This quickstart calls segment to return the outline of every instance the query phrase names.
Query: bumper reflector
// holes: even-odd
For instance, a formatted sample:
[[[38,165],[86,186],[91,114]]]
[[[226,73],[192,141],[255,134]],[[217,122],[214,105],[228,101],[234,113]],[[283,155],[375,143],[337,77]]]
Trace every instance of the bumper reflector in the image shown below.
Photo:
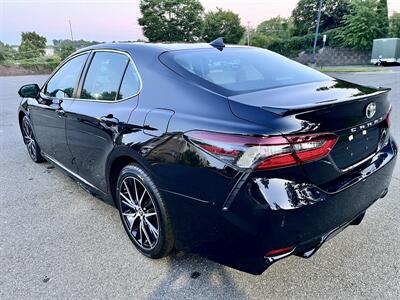
[[[271,257],[280,255],[292,252],[294,248],[293,246],[289,246],[291,247],[282,248],[268,251],[265,255],[267,257]]]

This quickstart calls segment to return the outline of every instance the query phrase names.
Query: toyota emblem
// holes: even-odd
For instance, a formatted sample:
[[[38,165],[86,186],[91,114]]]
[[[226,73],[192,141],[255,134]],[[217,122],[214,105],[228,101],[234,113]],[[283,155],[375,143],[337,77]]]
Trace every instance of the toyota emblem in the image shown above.
[[[372,102],[368,104],[366,108],[366,117],[369,119],[373,117],[375,115],[376,111],[376,104],[373,102]]]

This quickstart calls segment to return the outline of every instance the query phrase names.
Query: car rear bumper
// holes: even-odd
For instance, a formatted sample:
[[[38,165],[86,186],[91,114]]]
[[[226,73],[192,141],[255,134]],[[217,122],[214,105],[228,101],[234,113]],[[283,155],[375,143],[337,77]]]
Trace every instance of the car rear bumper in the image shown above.
[[[349,225],[360,223],[367,209],[377,200],[384,197],[388,190],[396,160],[397,148],[394,141],[390,140],[371,160],[341,178],[341,186],[337,181],[329,188],[329,192],[311,184],[298,183],[288,180],[254,177],[246,179],[253,184],[241,189],[235,198],[223,212],[224,219],[233,226],[228,230],[224,244],[210,257],[215,260],[247,272],[255,274],[260,274],[276,261],[290,255],[297,255],[307,258],[313,255],[321,246],[325,242]],[[278,249],[287,249],[285,253],[277,255],[265,255]]]
[[[172,192],[162,191],[172,220],[175,234],[175,245],[177,249],[199,254],[215,261],[252,274],[261,274],[274,262],[289,255],[297,255],[308,258],[315,253],[325,241],[349,225],[359,223],[368,207],[387,193],[395,164],[397,148],[393,140],[389,139],[388,143],[384,146],[372,157],[328,185],[319,186],[313,185],[301,167],[297,166],[290,169],[284,168],[266,172],[252,172],[244,175],[233,185],[229,185],[231,193],[219,201],[205,201]],[[215,188],[219,188],[225,177],[219,176],[223,179],[214,186],[207,176],[197,180],[193,177],[188,178],[187,184],[193,181],[211,195],[221,195]],[[287,254],[275,257],[265,256],[269,251],[291,247]],[[217,172],[213,171],[208,176],[214,180],[218,178]],[[230,181],[226,179],[226,184],[222,187],[227,187]],[[210,172],[202,167],[203,172]]]

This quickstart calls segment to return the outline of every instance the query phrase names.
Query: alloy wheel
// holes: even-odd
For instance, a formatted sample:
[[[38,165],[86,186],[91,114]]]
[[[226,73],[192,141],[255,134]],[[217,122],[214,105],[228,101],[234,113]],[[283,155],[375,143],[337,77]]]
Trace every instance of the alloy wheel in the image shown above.
[[[139,246],[145,250],[152,250],[156,245],[159,238],[159,220],[153,199],[142,181],[134,177],[127,177],[122,180],[119,191],[122,218],[131,236],[137,244]]]
[[[28,151],[28,152],[31,157],[31,158],[35,160],[37,157],[37,153],[36,142],[33,135],[33,131],[31,126],[27,120],[25,118],[23,121],[23,133],[24,143],[26,144]]]

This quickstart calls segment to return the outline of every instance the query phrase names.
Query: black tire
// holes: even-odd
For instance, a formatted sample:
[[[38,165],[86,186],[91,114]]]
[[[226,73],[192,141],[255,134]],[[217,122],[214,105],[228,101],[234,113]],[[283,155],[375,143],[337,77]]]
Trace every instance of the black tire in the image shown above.
[[[38,144],[34,135],[33,128],[29,118],[26,116],[24,116],[21,123],[21,130],[23,137],[24,142],[27,148],[28,153],[31,159],[36,163],[41,163],[46,161],[42,155],[41,154],[41,150]]]
[[[174,245],[174,236],[170,218],[163,199],[154,182],[144,169],[136,164],[130,164],[123,168],[118,178],[116,189],[116,202],[123,225],[129,237],[137,249],[145,256],[155,259],[161,258],[169,255]]]

